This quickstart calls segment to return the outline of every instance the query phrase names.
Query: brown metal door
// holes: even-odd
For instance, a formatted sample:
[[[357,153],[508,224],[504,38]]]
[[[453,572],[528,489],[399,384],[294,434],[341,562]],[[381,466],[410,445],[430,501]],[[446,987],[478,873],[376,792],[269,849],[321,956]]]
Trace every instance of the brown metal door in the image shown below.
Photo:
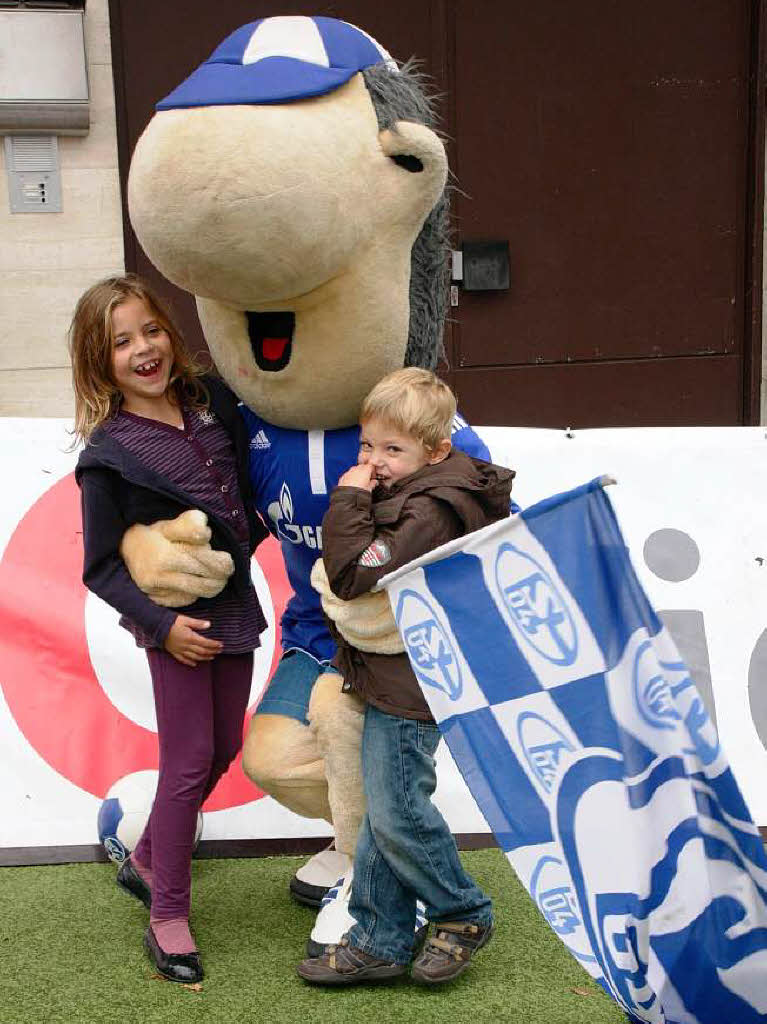
[[[455,204],[458,240],[509,240],[511,278],[509,291],[461,293],[452,334],[452,375],[464,414],[479,423],[551,426],[726,424],[744,422],[744,348],[749,346],[747,292],[749,229],[749,84],[752,5],[746,0],[652,0],[638,5],[595,0],[566,3],[561,0],[454,0],[452,5],[454,49],[451,92],[459,192]]]
[[[133,147],[159,99],[196,67],[231,30],[258,17],[276,14],[323,14],[347,19],[373,33],[399,60],[417,54],[446,95],[451,162],[461,191],[454,195],[456,241],[509,240],[511,259],[510,289],[504,292],[461,292],[447,339],[451,379],[464,412],[475,423],[550,426],[733,424],[758,419],[760,360],[763,105],[759,30],[764,0],[651,0],[639,5],[600,0],[390,0],[385,4],[362,0],[326,5],[269,0],[255,8],[251,0],[110,0],[122,184]],[[192,344],[202,346],[194,302],[165,283]],[[148,277],[158,278],[126,222],[126,263]]]

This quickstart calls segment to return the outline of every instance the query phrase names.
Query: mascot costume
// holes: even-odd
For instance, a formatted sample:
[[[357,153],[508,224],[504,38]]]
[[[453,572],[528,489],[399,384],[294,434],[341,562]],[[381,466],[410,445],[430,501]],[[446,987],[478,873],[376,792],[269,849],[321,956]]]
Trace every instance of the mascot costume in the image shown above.
[[[314,856],[290,882],[294,895],[316,906],[340,875],[344,877],[318,917],[309,948],[315,954],[346,931],[350,867],[364,806],[360,768],[362,706],[329,663],[335,651],[310,574],[322,550],[321,523],[333,486],[357,457],[357,414],[363,397],[383,375],[406,364],[434,368],[440,355],[447,294],[447,165],[443,144],[432,129],[432,110],[419,75],[408,65],[400,68],[370,36],[346,22],[321,17],[273,17],[243,26],[224,40],[207,61],[157,106],[157,111],[136,146],[129,175],[129,211],[136,234],[151,260],[170,281],[194,294],[204,335],[219,372],[240,398],[251,441],[251,474],[258,512],[280,542],[293,592],[282,620],[283,657],[252,720],[245,743],[242,763],[252,780],[279,803],[305,817],[328,819],[335,831],[335,849]],[[208,565],[195,565],[195,550],[204,551],[205,533],[192,529],[180,544],[167,539],[157,528],[138,526],[125,535],[123,554],[134,579],[151,596],[177,590],[177,606],[224,586]],[[486,459],[488,451],[462,419],[455,420],[453,444]],[[330,615],[348,616],[348,609],[329,609]]]

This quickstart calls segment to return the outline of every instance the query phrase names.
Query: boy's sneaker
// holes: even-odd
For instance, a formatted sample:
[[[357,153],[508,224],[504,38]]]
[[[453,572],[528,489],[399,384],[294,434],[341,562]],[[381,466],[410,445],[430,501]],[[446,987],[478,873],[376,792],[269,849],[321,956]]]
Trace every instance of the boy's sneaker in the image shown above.
[[[481,925],[470,922],[441,922],[435,925],[435,934],[427,938],[424,948],[414,961],[411,973],[413,979],[423,984],[432,985],[439,984],[455,979],[467,969],[474,953],[489,942],[493,931],[493,924]]]
[[[306,954],[310,959],[322,956],[331,945],[339,945],[344,935],[348,933],[357,922],[349,911],[353,873],[350,869],[347,874],[338,880],[323,899],[320,910],[306,946]],[[424,904],[419,900],[416,905],[416,918],[413,948],[415,953],[424,942],[428,929]]]
[[[338,945],[331,945],[321,957],[305,959],[297,967],[298,975],[309,983],[330,986],[334,986],[391,980],[406,973],[408,967],[390,961],[380,960],[361,950],[348,945],[348,941],[345,937]]]

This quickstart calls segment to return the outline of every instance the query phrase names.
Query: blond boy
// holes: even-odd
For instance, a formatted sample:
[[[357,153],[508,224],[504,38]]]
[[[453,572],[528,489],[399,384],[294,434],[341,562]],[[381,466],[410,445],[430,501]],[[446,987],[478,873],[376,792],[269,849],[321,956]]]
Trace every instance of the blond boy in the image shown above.
[[[356,849],[350,911],[357,922],[338,947],[298,965],[299,975],[313,984],[340,985],[381,980],[405,973],[411,960],[417,899],[422,901],[435,930],[412,965],[412,978],[428,985],[449,981],[468,967],[472,954],[488,941],[492,932],[492,903],[463,868],[450,829],[430,799],[436,784],[434,754],[441,737],[405,653],[382,654],[352,646],[330,623],[339,648],[334,661],[348,687],[366,702],[362,762],[367,807]],[[455,413],[455,398],[446,384],[429,371],[409,367],[386,376],[366,397],[360,413],[361,436],[358,462],[340,478],[323,521],[323,556],[330,588],[337,597],[347,601],[368,592],[382,576],[448,541],[508,516],[513,472],[451,450],[450,431]]]

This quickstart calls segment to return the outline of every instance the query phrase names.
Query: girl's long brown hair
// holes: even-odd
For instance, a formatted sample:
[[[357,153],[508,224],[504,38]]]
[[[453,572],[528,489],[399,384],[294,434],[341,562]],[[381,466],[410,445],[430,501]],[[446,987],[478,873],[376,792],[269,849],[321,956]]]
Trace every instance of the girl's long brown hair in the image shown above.
[[[187,351],[182,337],[168,309],[147,282],[133,274],[105,278],[87,290],[78,301],[69,331],[69,344],[75,400],[75,439],[87,443],[95,429],[118,411],[122,396],[113,379],[112,370],[113,337],[112,332],[112,311],[131,297],[144,301],[170,338],[173,357],[170,380],[177,397],[183,394],[192,405],[201,408],[208,405],[208,395],[200,376],[204,371]]]

